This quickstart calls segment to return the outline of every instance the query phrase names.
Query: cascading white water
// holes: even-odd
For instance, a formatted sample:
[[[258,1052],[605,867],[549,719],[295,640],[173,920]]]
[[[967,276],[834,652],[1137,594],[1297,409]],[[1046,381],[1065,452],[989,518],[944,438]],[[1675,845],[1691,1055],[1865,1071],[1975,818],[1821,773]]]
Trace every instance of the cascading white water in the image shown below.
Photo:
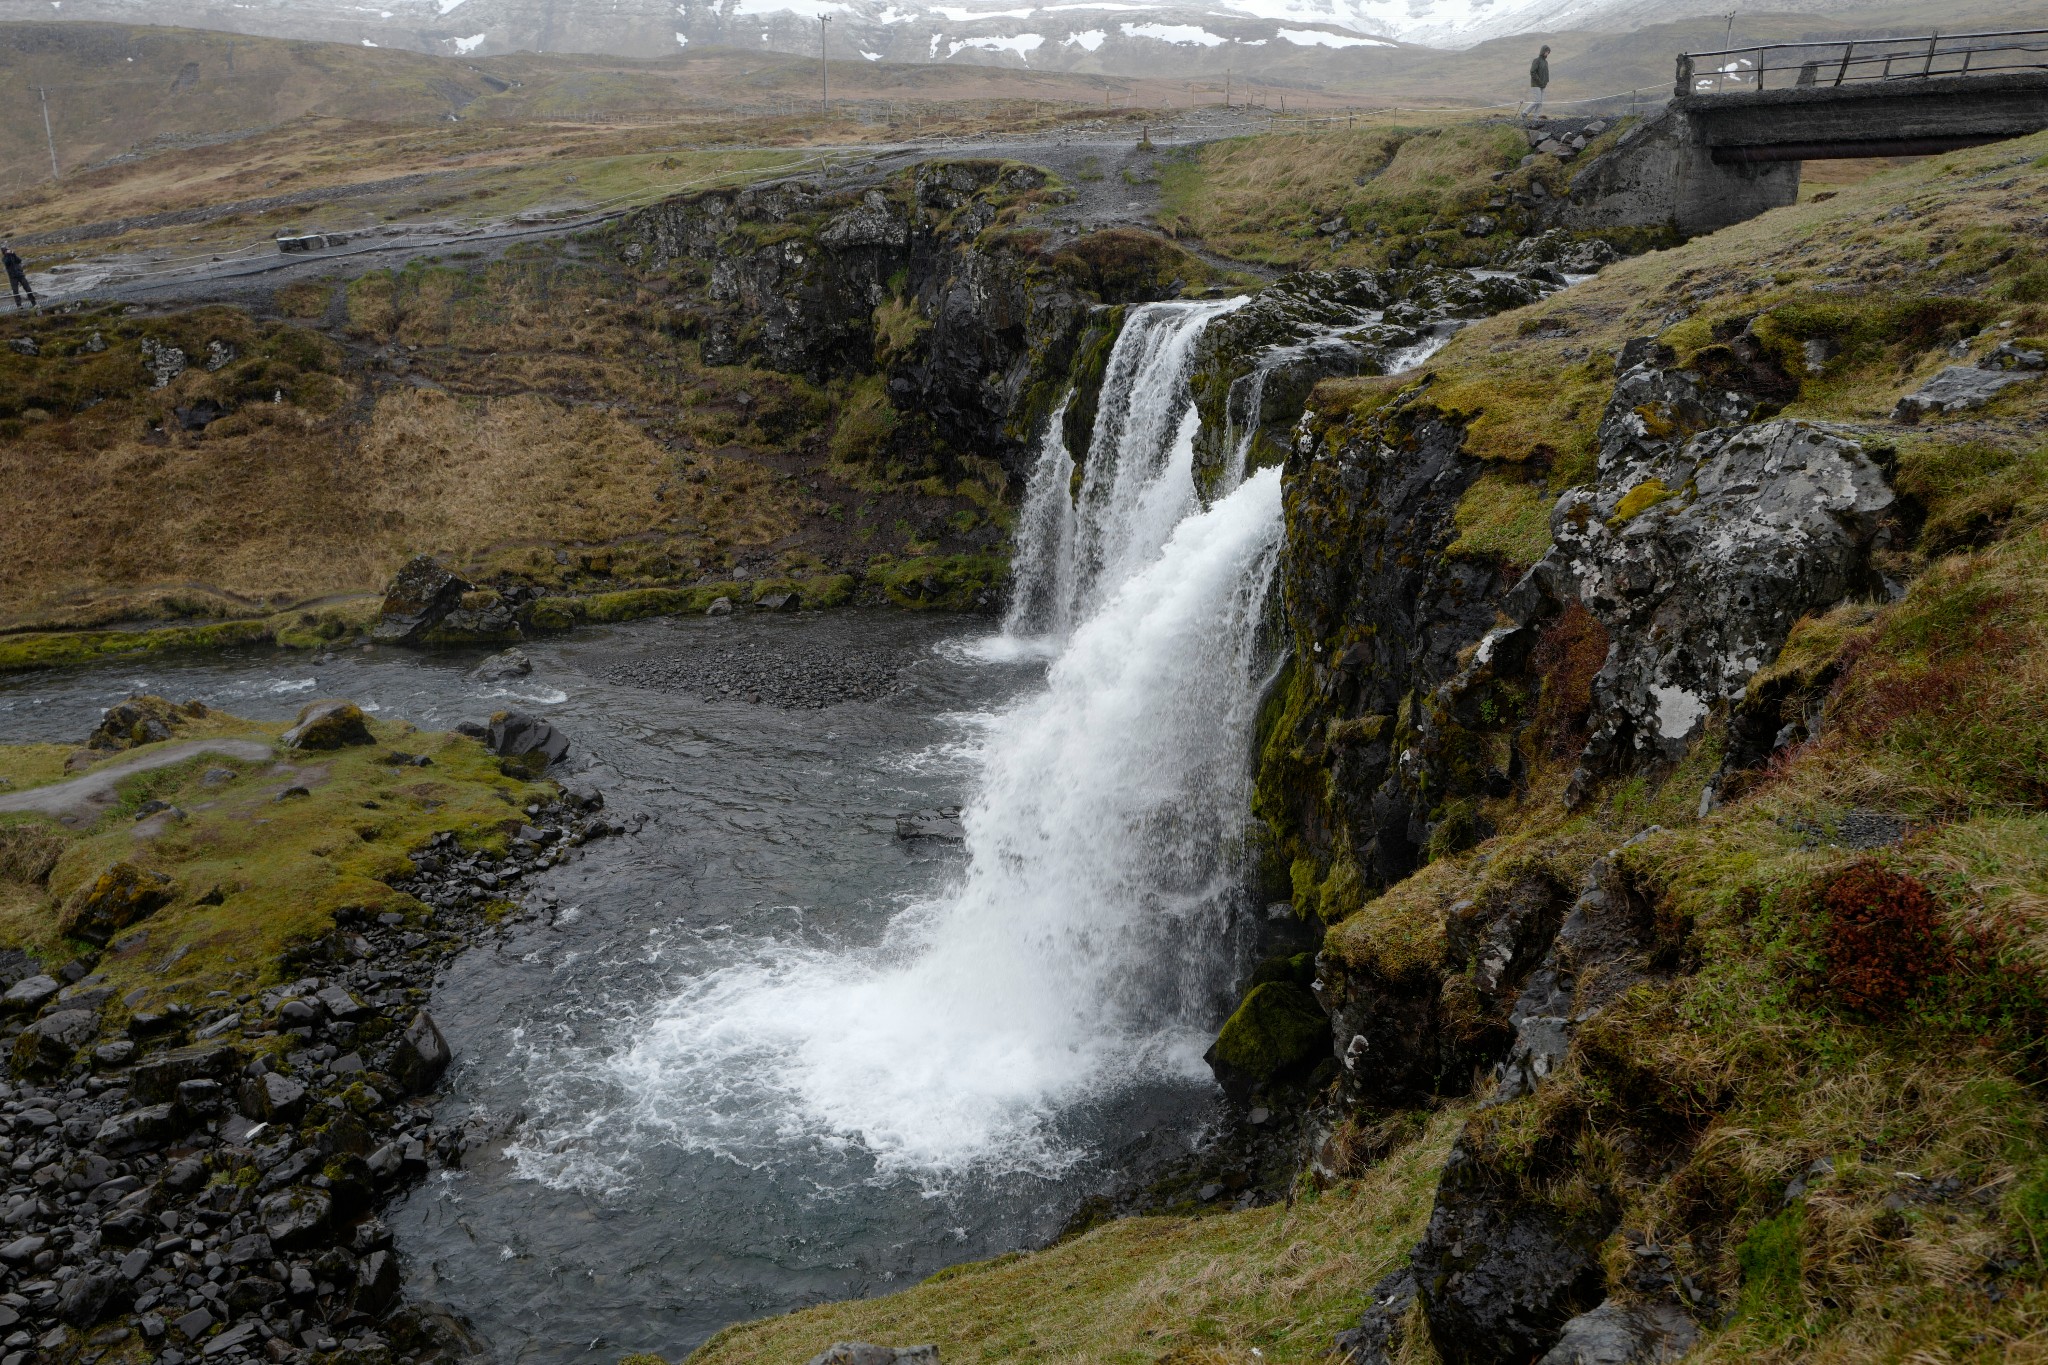
[[[1016,588],[1005,634],[1065,637],[1127,579],[1152,561],[1175,527],[1197,506],[1192,470],[1194,437],[1200,423],[1187,384],[1195,343],[1209,322],[1248,303],[1245,296],[1222,301],[1150,304],[1132,308],[1106,366],[1080,488],[1072,490],[1073,458],[1065,443],[1062,419],[1048,425],[1027,491],[1016,566]]]
[[[1055,1172],[1078,1154],[1054,1127],[1063,1108],[1135,1082],[1206,1074],[1199,1058],[1214,1026],[1224,937],[1239,871],[1232,857],[1249,810],[1249,740],[1260,684],[1258,624],[1281,534],[1280,472],[1268,468],[1199,511],[1188,469],[1196,423],[1186,365],[1200,328],[1232,304],[1156,304],[1133,309],[1112,356],[1077,508],[1069,499],[1073,467],[1054,420],[1028,494],[1019,554],[1021,630],[1050,632],[1059,642],[1042,690],[982,722],[974,790],[964,812],[968,864],[949,888],[901,910],[872,948],[764,941],[737,961],[691,980],[607,1062],[634,1128],[751,1164],[775,1163],[793,1149],[863,1148],[880,1171],[940,1179],[977,1166]],[[581,1144],[616,1121],[593,1113],[583,1127],[565,1121],[511,1149],[531,1175],[578,1180]]]

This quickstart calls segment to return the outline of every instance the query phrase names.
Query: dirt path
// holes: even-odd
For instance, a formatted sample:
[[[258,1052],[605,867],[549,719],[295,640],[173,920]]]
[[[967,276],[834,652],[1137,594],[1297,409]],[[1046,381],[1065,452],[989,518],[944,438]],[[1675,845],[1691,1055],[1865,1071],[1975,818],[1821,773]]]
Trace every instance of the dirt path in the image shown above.
[[[255,740],[213,739],[153,745],[131,757],[104,764],[77,778],[0,796],[0,813],[31,812],[53,816],[65,825],[74,825],[102,813],[116,802],[116,784],[128,776],[168,766],[202,753],[249,761],[264,761],[274,756],[270,743]]]

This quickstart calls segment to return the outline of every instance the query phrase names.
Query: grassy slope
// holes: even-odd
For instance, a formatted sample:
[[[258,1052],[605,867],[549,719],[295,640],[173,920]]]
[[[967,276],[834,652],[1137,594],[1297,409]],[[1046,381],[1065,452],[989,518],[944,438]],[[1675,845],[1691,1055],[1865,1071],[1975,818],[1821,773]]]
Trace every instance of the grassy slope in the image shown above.
[[[1043,1252],[949,1269],[916,1288],[881,1299],[829,1305],[723,1331],[690,1358],[697,1365],[799,1365],[835,1340],[864,1340],[902,1344],[933,1342],[946,1362],[1018,1361],[1086,1365],[1216,1365],[1262,1358],[1274,1362],[1324,1360],[1331,1335],[1356,1317],[1358,1293],[1395,1265],[1426,1221],[1434,1175],[1456,1130],[1460,1110],[1442,1113],[1385,1163],[1358,1181],[1251,1212],[1203,1219],[1142,1218],[1114,1222]]]
[[[81,314],[14,323],[11,332],[38,338],[39,356],[0,352],[7,397],[0,412],[0,505],[25,550],[0,571],[1,626],[73,625],[179,616],[261,616],[303,603],[375,592],[411,553],[431,551],[479,576],[506,572],[553,590],[606,591],[660,583],[725,582],[736,563],[772,577],[806,579],[936,551],[1001,514],[986,488],[893,488],[831,463],[824,450],[843,395],[745,367],[706,367],[664,328],[674,293],[667,280],[635,278],[577,244],[555,244],[477,269],[457,262],[281,290],[275,310],[310,318],[261,321],[221,307],[150,319]],[[166,389],[149,388],[138,355],[145,336],[178,346],[197,362],[214,339],[234,345],[238,360],[213,373],[196,363]],[[175,414],[210,398],[236,409],[200,432],[184,431]],[[96,332],[107,349],[83,349]],[[330,609],[310,607],[307,627]]]
[[[1665,827],[1623,860],[1698,966],[1665,986],[1639,988],[1585,1030],[1566,1070],[1535,1097],[1474,1115],[1465,1140],[1499,1179],[1547,1202],[1606,1201],[1623,1227],[1605,1250],[1616,1275],[1648,1234],[1720,1302],[1700,1359],[1947,1362],[2034,1359],[2048,1351],[2048,1111],[2037,1091],[2048,1012],[2040,944],[2048,941],[2048,714],[2037,703],[2048,667],[2048,500],[2040,497],[2045,401],[2038,391],[1985,412],[1900,430],[1900,482],[1928,508],[1930,532],[1891,566],[1912,585],[1899,604],[1851,604],[1801,625],[1770,677],[1803,681],[1830,718],[1822,736],[1758,775],[1747,794],[1700,821],[1696,796],[1719,760],[1711,744],[1673,771],[1618,784],[1569,817],[1558,799],[1575,750],[1568,742],[1533,754],[1530,789],[1487,812],[1505,833],[1469,853],[1434,863],[1332,928],[1326,952],[1392,969],[1442,964],[1444,910],[1505,870],[1542,859],[1571,884],[1595,858],[1650,823]],[[1915,292],[1982,302],[1995,337],[2043,331],[2029,253],[1989,265],[2038,214],[2048,173],[2045,138],[1943,159],[1613,270],[1572,295],[1475,327],[1442,355],[1433,384],[1490,416],[1473,427],[1476,452],[1519,468],[1544,444],[1558,479],[1572,470],[1611,378],[1587,356],[1668,314],[1747,313],[1784,297],[1776,256],[1828,283],[1870,272],[1870,308]],[[1303,1223],[1286,1237],[1270,1230],[1338,1198],[1348,1219],[1384,1225],[1386,1265],[1405,1243],[1450,1114],[1424,1140],[1306,1204],[1177,1224],[1114,1225],[1045,1252],[878,1300],[817,1308],[727,1331],[694,1359],[796,1364],[834,1339],[936,1340],[946,1360],[1188,1361],[1316,1358],[1376,1278],[1363,1257],[1313,1305],[1250,1297],[1217,1306],[1209,1285],[1276,1283],[1342,1252],[1340,1229]],[[1829,836],[1852,806],[1909,817],[1921,830],[1882,859],[1937,891],[1954,957],[1895,1017],[1859,1016],[1833,992],[1809,888],[1858,858]],[[1908,339],[1874,332],[1796,400],[1813,413],[1872,421],[1911,382],[1950,359],[1939,327]],[[1465,531],[1533,557],[1547,538],[1516,497],[1476,490]],[[1166,1274],[1195,1300],[1154,1316],[1144,1289]],[[1545,687],[1582,693],[1598,655],[1546,678]],[[1372,406],[1371,385],[1325,389],[1324,407]],[[1208,1250],[1194,1261],[1152,1245],[1160,1226]],[[1823,1156],[1834,1164],[1802,1200],[1787,1185]],[[1923,268],[1923,248],[1939,237],[1951,275]],[[1589,374],[1552,390],[1534,380],[1577,364]],[[1523,323],[1555,316],[1575,329],[1560,336]],[[1903,204],[1917,216],[1892,218],[1879,241],[1872,223]]]
[[[420,915],[424,907],[384,883],[412,872],[404,855],[440,831],[452,831],[470,845],[503,848],[507,822],[518,823],[528,802],[551,789],[504,776],[480,743],[460,736],[421,733],[403,722],[370,720],[378,744],[322,753],[279,753],[278,761],[250,762],[208,754],[122,780],[116,805],[90,824],[70,829],[39,815],[0,814],[0,942],[28,949],[53,968],[85,947],[60,936],[57,912],[66,899],[117,861],[168,874],[177,884],[172,903],[120,935],[98,966],[116,992],[115,1011],[158,1008],[175,1000],[201,1006],[212,989],[259,987],[291,975],[282,959],[287,948],[330,932],[339,908]],[[65,780],[68,745],[0,746],[0,779],[11,792]],[[273,741],[285,727],[215,714],[181,723],[172,742],[215,737]],[[46,879],[27,876],[18,852],[33,847],[58,854]],[[153,798],[186,811],[186,820],[136,820],[136,811]],[[432,767],[397,766],[386,760],[394,751],[431,757]],[[233,779],[208,784],[208,770],[228,770]],[[280,800],[278,793],[296,784],[309,795]]]

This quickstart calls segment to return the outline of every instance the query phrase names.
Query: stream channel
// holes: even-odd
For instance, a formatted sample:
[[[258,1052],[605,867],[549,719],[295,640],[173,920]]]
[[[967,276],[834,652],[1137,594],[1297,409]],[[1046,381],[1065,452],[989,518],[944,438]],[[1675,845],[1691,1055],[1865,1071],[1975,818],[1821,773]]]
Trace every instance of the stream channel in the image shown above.
[[[345,651],[316,666],[302,654],[256,650],[23,677],[0,686],[0,739],[80,741],[105,707],[138,690],[275,720],[315,697],[342,696],[431,730],[512,707],[541,713],[567,733],[612,816],[640,826],[525,884],[528,915],[456,960],[430,1005],[456,1054],[439,1117],[472,1125],[470,1154],[389,1210],[413,1295],[450,1305],[505,1362],[611,1361],[624,1349],[679,1357],[724,1324],[813,1302],[898,1289],[944,1266],[1047,1241],[1087,1195],[1114,1190],[1200,1146],[1221,1103],[1202,1057],[1252,950],[1240,863],[1256,702],[1272,667],[1259,626],[1281,533],[1279,471],[1255,472],[1204,510],[1193,495],[1188,355],[1202,328],[1236,301],[1136,307],[1113,352],[1079,494],[1054,421],[1019,517],[1016,603],[1007,622],[865,611],[643,622],[529,644],[533,673],[506,685],[471,680],[478,652]],[[765,669],[849,657],[895,678],[870,698],[801,710],[661,681],[693,660],[751,652]],[[898,838],[898,813],[963,806],[964,844]]]

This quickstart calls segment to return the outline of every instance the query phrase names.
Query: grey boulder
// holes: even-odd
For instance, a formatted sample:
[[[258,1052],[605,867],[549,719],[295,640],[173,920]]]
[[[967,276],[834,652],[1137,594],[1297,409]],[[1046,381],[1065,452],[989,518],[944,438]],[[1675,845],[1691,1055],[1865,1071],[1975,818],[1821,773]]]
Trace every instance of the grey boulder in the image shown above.
[[[1682,1358],[1700,1337],[1695,1324],[1679,1306],[1669,1302],[1620,1303],[1610,1298],[1596,1309],[1567,1321],[1556,1345],[1542,1357],[1538,1365],[1667,1365]]]
[[[930,1345],[896,1348],[857,1342],[843,1342],[834,1344],[810,1360],[806,1365],[941,1365],[936,1346]]]

